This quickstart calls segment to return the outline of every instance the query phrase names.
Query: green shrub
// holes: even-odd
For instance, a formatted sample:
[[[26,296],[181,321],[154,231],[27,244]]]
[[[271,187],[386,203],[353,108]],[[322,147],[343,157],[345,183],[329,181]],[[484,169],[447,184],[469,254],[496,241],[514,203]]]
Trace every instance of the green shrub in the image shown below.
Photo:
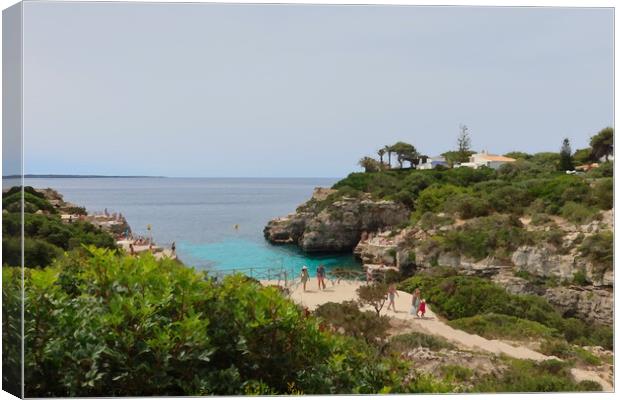
[[[387,298],[388,285],[384,283],[372,283],[374,284],[360,286],[356,291],[361,304],[372,306],[375,310],[378,317]]]
[[[565,204],[561,209],[560,213],[562,217],[576,224],[582,224],[586,223],[590,221],[596,216],[597,212],[596,210],[579,203],[577,203],[570,201]]]
[[[596,181],[594,185],[590,194],[590,204],[604,210],[608,210],[613,208],[613,178],[603,178]]]
[[[539,199],[549,212],[553,214],[557,213],[566,201],[578,201],[585,198],[589,190],[589,186],[585,180],[578,176],[561,174],[550,178],[536,178],[515,182],[514,185],[527,191],[529,196],[533,199]]]
[[[579,346],[568,344],[566,341],[557,339],[552,339],[550,340],[546,340],[541,343],[540,351],[544,354],[558,357],[567,360],[579,361],[586,364],[596,366],[601,365],[601,359],[588,351]]]
[[[26,266],[33,267],[42,267],[50,265],[53,260],[65,251],[78,248],[82,245],[93,245],[104,248],[115,249],[117,244],[111,235],[87,222],[79,221],[69,224],[62,222],[57,215],[41,215],[24,213],[24,223],[23,227],[25,236],[24,253]],[[21,250],[20,246],[21,228],[21,215],[17,213],[10,213],[3,216],[3,263],[16,266],[21,264]]]
[[[376,344],[382,341],[387,335],[387,331],[390,326],[389,317],[385,316],[379,316],[370,311],[361,311],[355,301],[346,301],[348,302],[338,303],[329,302],[321,305],[315,310],[314,314],[330,325],[334,330],[356,338],[365,340],[369,344]]]
[[[435,184],[423,190],[418,197],[415,203],[415,214],[420,216],[427,212],[440,212],[445,208],[445,204],[453,199],[457,194],[464,193],[466,190],[450,184],[446,185]]]
[[[418,332],[409,332],[411,333],[402,334],[391,337],[388,342],[387,351],[395,353],[399,355],[403,353],[420,347],[424,347],[434,351],[445,349],[454,349],[455,346],[441,337],[430,335]]]
[[[477,392],[566,392],[588,390],[601,390],[600,385],[596,387],[590,384],[580,385],[576,383],[571,376],[569,363],[552,360],[540,362],[512,359],[507,361],[508,369],[499,377],[489,374],[475,384],[472,391]]]
[[[591,170],[587,173],[588,177],[593,178],[613,177],[613,161],[608,161],[606,162],[602,162],[599,167]]]
[[[11,268],[3,266],[2,271],[2,367],[3,371],[2,376],[2,390],[9,392],[18,398],[22,397],[22,338],[21,333],[22,321],[21,317],[23,304],[21,287],[22,283],[22,268]]]
[[[349,337],[321,331],[318,320],[311,316],[306,317],[299,307],[281,295],[277,288],[263,287],[240,276],[230,276],[219,282],[171,260],[156,260],[148,254],[139,257],[119,256],[112,251],[89,248],[85,257],[76,254],[53,267],[42,269],[26,269],[25,346],[26,395],[30,397],[188,395],[263,393],[367,393],[432,390],[446,387],[429,378],[415,380],[406,385],[402,379],[408,371],[407,365],[395,358],[386,358],[363,342]],[[3,271],[3,311],[20,307],[20,270],[6,267]],[[19,327],[19,316],[3,314],[3,335],[16,334]],[[12,355],[7,348],[2,347],[5,354]]]
[[[580,381],[577,385],[577,391],[588,391],[599,392],[603,390],[601,385],[600,384],[600,383],[589,380],[582,380],[584,381]]]
[[[511,185],[498,188],[488,194],[488,200],[491,208],[500,213],[522,214],[524,209],[532,202],[532,196],[526,189],[516,186]]]
[[[573,275],[573,279],[572,280],[573,284],[583,286],[589,284],[585,271],[580,270],[576,271]]]
[[[558,335],[557,331],[540,323],[506,315],[490,313],[450,321],[449,325],[457,329],[476,334],[489,339],[508,339],[525,341],[531,339],[537,339],[553,337]]]
[[[548,214],[542,213],[536,213],[532,215],[530,223],[534,225],[539,226],[544,225],[552,221],[552,220]]]
[[[440,370],[442,375],[451,381],[461,382],[468,381],[473,375],[473,371],[469,368],[460,365],[452,364],[441,365]]]
[[[587,237],[583,241],[579,248],[581,256],[586,258],[595,264],[596,271],[602,273],[613,268],[613,233],[610,231],[604,231]]]
[[[458,214],[463,219],[467,219],[484,216],[488,215],[491,209],[489,202],[485,199],[479,196],[478,196],[463,193],[456,195],[445,204],[444,209],[448,212]]]
[[[418,224],[422,229],[427,230],[435,229],[442,226],[453,224],[454,220],[450,217],[445,215],[441,216],[438,214],[431,212],[425,212],[421,217],[418,222]]]
[[[442,243],[443,250],[455,252],[472,257],[478,260],[494,254],[505,258],[511,252],[517,249],[520,245],[528,243],[530,237],[526,230],[522,229],[522,225],[518,218],[512,216],[496,215],[478,218],[470,221],[457,229],[449,231],[444,235]]]

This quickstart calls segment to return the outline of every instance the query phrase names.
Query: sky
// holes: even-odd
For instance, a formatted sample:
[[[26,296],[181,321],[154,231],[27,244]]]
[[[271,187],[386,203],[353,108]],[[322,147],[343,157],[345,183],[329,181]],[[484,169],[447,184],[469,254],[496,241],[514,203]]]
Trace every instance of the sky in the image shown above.
[[[340,177],[359,169],[358,159],[399,140],[412,143],[420,152],[432,156],[455,148],[460,123],[468,125],[473,149],[501,154],[515,150],[530,152],[559,151],[563,138],[569,138],[574,149],[586,147],[590,136],[613,123],[613,11],[609,9],[285,5],[24,2],[23,48],[25,173],[34,173],[224,177]]]

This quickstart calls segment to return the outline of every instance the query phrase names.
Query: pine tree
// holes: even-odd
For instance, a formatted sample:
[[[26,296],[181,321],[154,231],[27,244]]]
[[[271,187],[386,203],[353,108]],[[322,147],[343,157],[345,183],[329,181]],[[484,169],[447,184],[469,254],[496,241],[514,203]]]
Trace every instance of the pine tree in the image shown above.
[[[573,161],[571,156],[572,152],[568,137],[563,140],[562,146],[560,152],[560,162],[559,166],[560,170],[565,171],[570,171],[574,170]]]

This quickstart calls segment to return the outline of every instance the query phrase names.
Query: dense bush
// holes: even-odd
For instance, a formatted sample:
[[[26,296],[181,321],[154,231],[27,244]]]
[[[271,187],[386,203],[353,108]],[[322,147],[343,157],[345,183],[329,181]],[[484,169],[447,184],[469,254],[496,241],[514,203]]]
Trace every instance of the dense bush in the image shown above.
[[[488,215],[492,209],[487,199],[481,196],[469,194],[461,193],[450,198],[446,203],[444,207],[445,211],[456,214],[462,219],[467,219],[484,216]]]
[[[23,195],[24,207],[25,212],[35,213],[37,211],[41,210],[50,213],[57,213],[56,209],[40,194],[37,192],[24,191]],[[3,209],[6,209],[10,212],[21,212],[22,193],[18,191],[8,196],[3,196],[2,202],[3,204]]]
[[[44,269],[26,269],[25,345],[26,397],[61,396],[117,396],[300,393],[365,393],[442,390],[447,388],[430,378],[420,376],[404,385],[403,379],[408,367],[396,358],[385,357],[362,341],[336,334],[321,331],[318,320],[305,314],[275,288],[263,287],[240,276],[229,276],[219,283],[171,260],[156,261],[150,254],[139,257],[117,256],[112,251],[90,248],[88,257],[75,253]],[[19,307],[20,269],[5,267],[3,271],[3,301],[6,310]],[[5,315],[3,322],[3,335],[12,335],[19,324],[15,316]],[[6,346],[3,353],[12,356]]]
[[[604,178],[599,180],[594,183],[591,194],[591,204],[599,208],[605,210],[610,210],[613,206],[613,178]]]
[[[25,266],[32,267],[42,267],[51,264],[64,250],[42,239],[34,239],[26,237],[24,241],[24,260]],[[2,241],[3,261],[4,265],[21,266],[21,250],[22,241],[19,236],[5,236]]]
[[[580,383],[575,383],[572,378],[570,371],[570,364],[554,360],[549,360],[537,363],[533,361],[525,360],[512,359],[507,361],[508,369],[499,378],[491,374],[487,375],[473,386],[472,392],[561,392],[584,391],[601,391],[602,389],[599,384],[589,381],[584,381]]]
[[[613,233],[610,231],[603,231],[603,232],[592,235],[585,238],[579,249],[581,256],[585,257],[594,263],[597,271],[602,272],[609,270],[613,268]]]
[[[522,225],[518,218],[510,216],[500,215],[492,215],[494,216],[483,217],[472,220],[456,229],[446,232],[442,237],[441,245],[444,251],[457,252],[477,259],[481,259],[490,255],[495,255],[499,257],[506,257],[508,253],[515,250],[519,246],[529,242],[530,236],[526,230],[522,229]]]
[[[449,322],[449,325],[457,329],[476,334],[489,339],[508,339],[525,341],[531,339],[538,339],[554,337],[558,335],[557,331],[540,323],[511,316],[501,314],[489,313],[454,320]]]
[[[314,314],[328,324],[333,330],[365,341],[369,344],[376,344],[382,341],[387,336],[387,332],[390,326],[390,318],[386,316],[379,316],[371,311],[361,311],[356,301],[346,301],[348,302],[338,303],[329,302],[321,305],[315,310]]]
[[[608,161],[606,162],[602,162],[599,167],[591,170],[587,173],[588,177],[594,178],[613,177],[613,161]]]
[[[447,202],[452,200],[456,196],[466,192],[464,189],[451,184],[444,185],[434,184],[421,192],[415,203],[415,207],[416,215],[420,216],[427,212],[433,212],[435,213],[443,211]]]
[[[596,210],[579,203],[571,201],[564,204],[560,211],[561,216],[567,220],[572,222],[576,224],[584,224],[594,219],[597,214]]]
[[[587,364],[597,366],[601,364],[602,360],[582,347],[568,344],[566,341],[557,339],[547,339],[541,343],[540,351],[544,354],[558,357],[565,360],[578,361]]]
[[[582,207],[576,211],[588,211],[588,215],[597,211],[590,206],[599,209],[607,209],[611,208],[612,190],[612,180],[597,181],[591,189],[587,177],[558,173],[559,153],[538,153],[501,166],[498,171],[487,168],[474,169],[465,167],[441,170],[392,170],[370,173],[353,173],[333,186],[341,192],[353,190],[369,193],[378,198],[399,201],[414,211],[411,222],[415,223],[427,212],[449,212],[465,219],[497,213],[520,215],[526,212],[569,215],[569,211],[577,204]]]
[[[33,214],[25,213],[23,226],[25,239],[24,248],[26,266],[33,267],[37,266],[42,267],[49,265],[56,257],[64,251],[70,250],[85,245],[94,245],[98,247],[114,249],[116,245],[114,238],[106,232],[87,222],[81,221],[76,221],[70,224],[62,222],[58,216],[54,215]],[[17,213],[10,213],[3,216],[3,263],[16,266],[21,264],[21,250],[20,246],[21,226],[21,215]]]

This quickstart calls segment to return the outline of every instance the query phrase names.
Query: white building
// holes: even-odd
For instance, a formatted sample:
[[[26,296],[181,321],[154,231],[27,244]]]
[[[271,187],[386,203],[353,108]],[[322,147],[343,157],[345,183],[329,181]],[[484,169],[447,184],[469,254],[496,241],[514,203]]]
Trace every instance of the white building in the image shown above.
[[[417,169],[432,169],[436,167],[442,165],[440,166],[448,167],[448,164],[443,156],[437,156],[435,157],[428,157],[424,163],[420,163],[417,167]]]
[[[458,167],[470,167],[475,169],[484,166],[495,169],[498,169],[501,165],[512,162],[516,161],[515,159],[508,157],[490,154],[485,151],[483,151],[480,153],[473,154],[470,158],[469,162],[459,164]]]

